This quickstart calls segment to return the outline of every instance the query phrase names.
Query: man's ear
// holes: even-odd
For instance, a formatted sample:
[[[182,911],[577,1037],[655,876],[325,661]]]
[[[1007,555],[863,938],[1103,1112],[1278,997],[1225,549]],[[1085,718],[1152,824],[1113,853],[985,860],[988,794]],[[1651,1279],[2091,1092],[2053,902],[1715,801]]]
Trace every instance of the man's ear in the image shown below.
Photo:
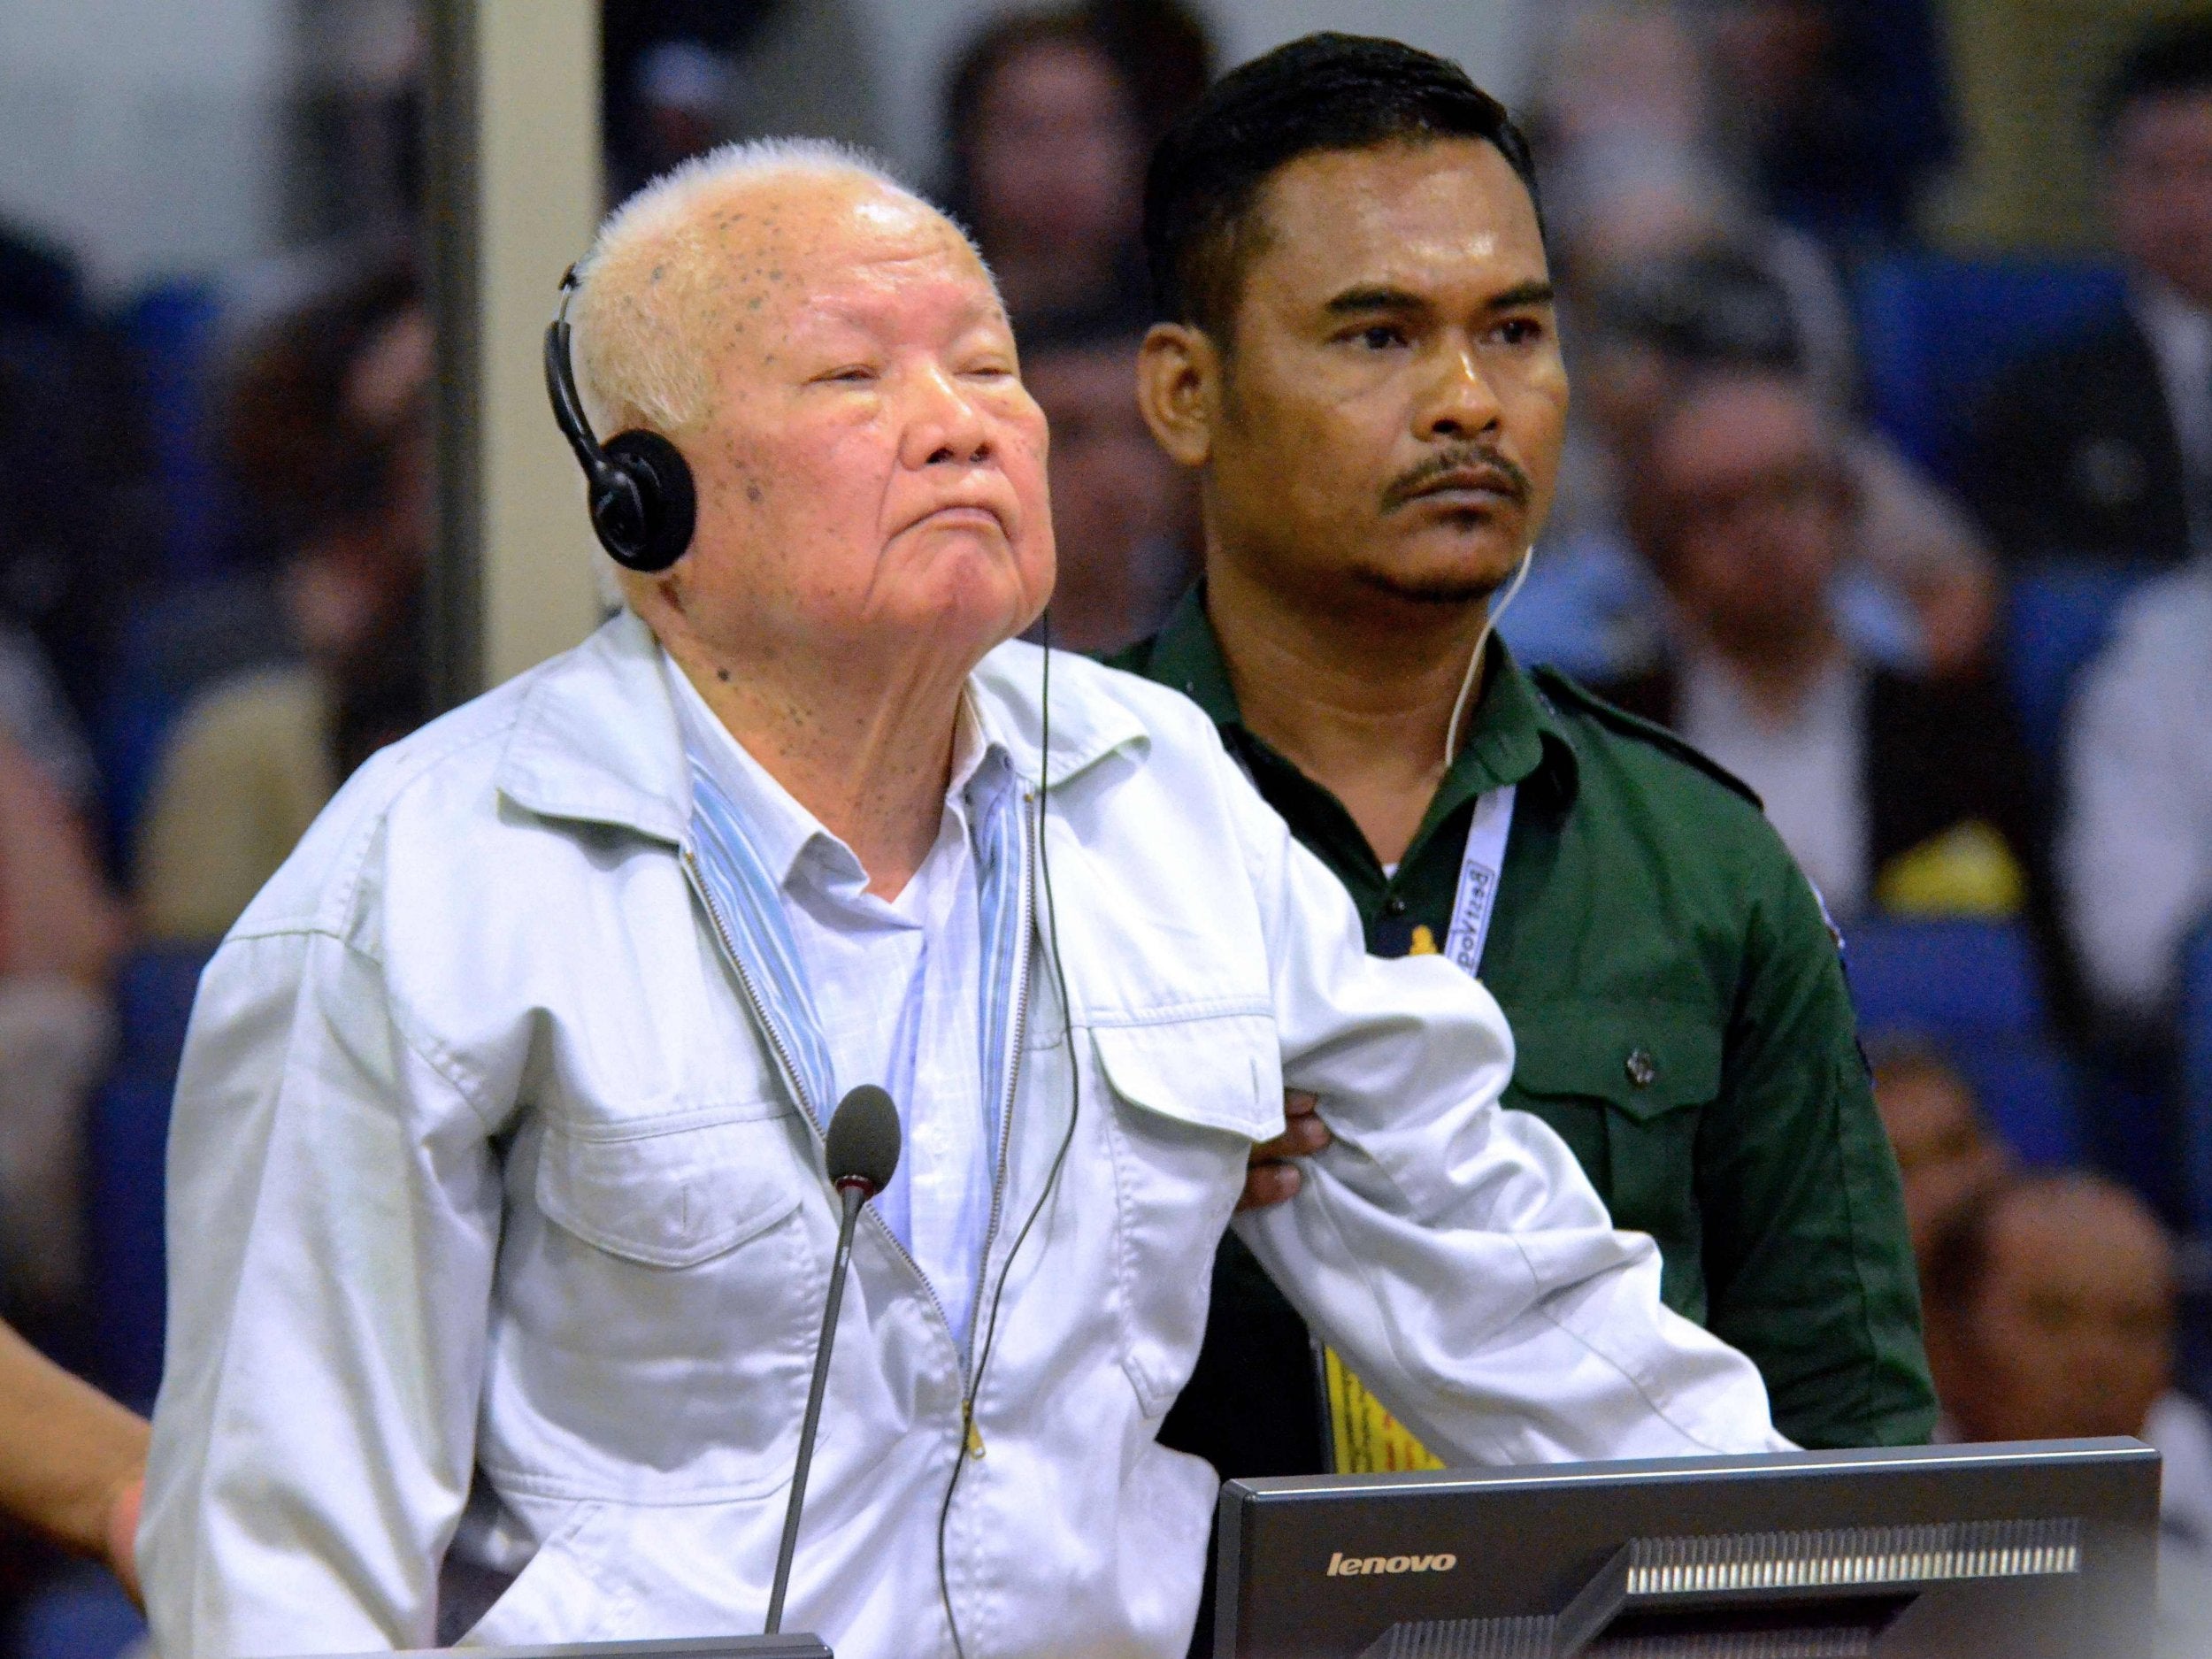
[[[1210,461],[1215,421],[1219,418],[1222,365],[1216,345],[1204,332],[1182,323],[1154,324],[1141,346],[1137,368],[1137,396],[1141,412],[1156,440],[1172,459],[1186,467],[1201,468]]]

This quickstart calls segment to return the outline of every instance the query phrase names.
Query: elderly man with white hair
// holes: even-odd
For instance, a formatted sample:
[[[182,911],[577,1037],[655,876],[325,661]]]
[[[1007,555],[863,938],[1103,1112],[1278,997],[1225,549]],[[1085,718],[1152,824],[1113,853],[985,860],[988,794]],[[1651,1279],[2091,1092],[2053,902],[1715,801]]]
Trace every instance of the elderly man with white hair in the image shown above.
[[[1333,1136],[1291,1201],[1237,1223],[1300,1308],[1432,1448],[1472,1463],[1776,1447],[1753,1367],[1661,1305],[1650,1240],[1615,1233],[1569,1151],[1537,1120],[1496,1108],[1513,1050],[1496,1004],[1448,962],[1370,960],[1343,891],[1258,800],[1194,705],[1141,680],[1017,642],[1052,588],[1045,435],[988,273],[954,225],[854,157],[816,146],[757,145],[716,152],[618,210],[583,266],[575,307],[581,388],[599,431],[645,426],[672,441],[696,480],[696,534],[665,572],[623,576],[626,609],[586,643],[385,750],[349,783],[223,944],[204,977],[178,1094],[171,1159],[172,1323],[141,1548],[157,1644],[167,1659],[357,1650],[430,1642],[448,1557],[512,1578],[468,1640],[495,1644],[745,1632],[763,1618],[837,1224],[819,1137],[841,1088],[883,1083],[902,1112],[908,1156],[855,1248],[787,1623],[820,1631],[844,1656],[1180,1655],[1197,1601],[1214,1475],[1154,1442],[1203,1332],[1210,1260],[1256,1145],[1282,1133],[1285,1086],[1315,1093]]]

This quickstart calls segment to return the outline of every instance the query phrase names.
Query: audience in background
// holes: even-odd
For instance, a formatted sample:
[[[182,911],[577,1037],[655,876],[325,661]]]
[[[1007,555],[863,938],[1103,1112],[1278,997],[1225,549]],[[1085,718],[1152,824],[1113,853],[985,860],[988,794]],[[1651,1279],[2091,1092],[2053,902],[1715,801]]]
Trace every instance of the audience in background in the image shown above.
[[[1955,147],[1939,0],[1705,0],[1712,56],[1725,114],[1724,127],[1757,194],[1778,216],[1843,248],[1889,245],[1911,238],[1918,197]]]
[[[81,1177],[84,1113],[113,1041],[112,1015],[106,996],[109,974],[126,938],[123,914],[107,888],[79,811],[43,767],[0,727],[0,1284],[11,1306],[38,1319],[57,1314],[82,1290],[85,1191]]]
[[[2173,1387],[2176,1280],[2173,1247],[2155,1218],[2138,1197],[2099,1176],[2072,1172],[2030,1177],[1988,1188],[1964,1207],[1924,1264],[1924,1295],[1932,1336],[1930,1356],[1951,1438],[1971,1441],[2127,1435],[2146,1439],[2162,1454],[2162,1578],[2200,1594],[2212,1564],[2212,1417]]]
[[[298,445],[304,478],[327,485],[319,523],[286,562],[277,589],[297,659],[245,672],[210,687],[180,720],[165,755],[141,832],[136,861],[137,899],[148,934],[160,940],[213,940],[226,931],[351,770],[375,749],[418,725],[427,710],[421,644],[421,580],[434,521],[427,419],[432,342],[420,304],[403,287],[350,341],[326,411],[310,411],[311,434]]]
[[[1195,509],[1190,476],[1172,463],[1152,438],[1136,403],[1133,364],[1141,333],[1124,316],[1110,314],[1046,323],[1027,332],[1022,346],[1023,379],[1048,418],[1050,432],[1049,473],[1058,572],[1049,616],[1054,645],[1104,657],[1156,632],[1193,577]]]
[[[628,137],[608,197],[621,201],[645,183],[733,136],[733,117],[737,93],[735,68],[728,56],[694,38],[658,41],[641,52],[632,70],[630,120],[625,130]]]
[[[1556,503],[1540,558],[1500,629],[1524,657],[1594,679],[1613,679],[1650,666],[1664,631],[1663,601],[1628,537],[1621,481],[1637,467],[1655,422],[1694,373],[1734,366],[1817,380],[1807,373],[1800,328],[1786,294],[1760,264],[1724,242],[1640,263],[1584,291],[1571,336],[1576,396]],[[1838,425],[1858,508],[1857,528],[1835,592],[1839,625],[1847,640],[1875,660],[1943,677],[1968,673],[1983,664],[1995,606],[1994,564],[1962,514],[1878,433],[1849,422],[1831,399],[1824,399]]]
[[[945,105],[952,170],[946,194],[949,206],[976,236],[1019,331],[1052,313],[1120,311],[1141,319],[1149,303],[1137,238],[1147,136],[1140,99],[1097,20],[1086,11],[1018,12],[993,22],[968,48],[949,78]]]
[[[2064,742],[2065,801],[2056,856],[2066,913],[2087,990],[2097,1006],[2121,1026],[2139,1033],[2171,1015],[2182,947],[2212,912],[2212,560],[2202,558],[2138,590],[2122,608],[2108,647],[2085,673]]]
[[[1757,790],[1775,826],[1838,917],[1878,909],[1911,914],[2024,915],[2039,842],[2024,764],[2002,705],[1980,680],[1941,682],[1882,665],[1847,639],[1834,594],[1859,529],[1860,502],[1836,423],[1801,382],[1773,372],[1731,369],[1698,378],[1653,428],[1627,510],[1640,544],[1672,602],[1678,624],[1657,667],[1601,689],[1624,708],[1671,726]]]
[[[1898,1161],[1903,1182],[1905,1207],[1916,1258],[1924,1264],[1933,1246],[1978,1194],[2009,1176],[2013,1164],[2009,1150],[1992,1134],[1970,1086],[1935,1045],[1906,1033],[1869,1039],[1866,1044],[1877,1106]]]
[[[142,589],[151,551],[161,541],[161,506],[150,487],[148,434],[134,396],[134,372],[117,330],[78,308],[73,269],[9,242],[0,226],[0,291],[17,275],[27,287],[0,299],[0,449],[19,458],[19,480],[0,516],[0,632],[28,638],[43,656],[46,673],[65,699],[73,723],[88,728],[96,719],[113,672],[115,635]],[[65,780],[72,791],[92,785],[86,774]]]
[[[2131,274],[2127,308],[2005,373],[1988,396],[1965,459],[1964,476],[1971,500],[2005,556],[2172,564],[2212,543],[2212,20],[2198,18],[2154,32],[2124,64],[2105,97],[2101,123],[2109,220]]]

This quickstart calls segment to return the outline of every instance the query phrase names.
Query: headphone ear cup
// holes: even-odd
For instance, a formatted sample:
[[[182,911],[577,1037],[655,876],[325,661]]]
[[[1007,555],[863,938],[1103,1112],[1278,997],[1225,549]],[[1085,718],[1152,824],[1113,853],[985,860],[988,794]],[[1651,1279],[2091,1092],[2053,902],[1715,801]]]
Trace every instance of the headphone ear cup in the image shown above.
[[[603,446],[607,459],[626,485],[593,491],[590,510],[595,530],[610,556],[626,568],[650,574],[669,568],[687,552],[695,529],[696,492],[689,465],[675,445],[663,435],[642,429],[633,429],[616,435]]]

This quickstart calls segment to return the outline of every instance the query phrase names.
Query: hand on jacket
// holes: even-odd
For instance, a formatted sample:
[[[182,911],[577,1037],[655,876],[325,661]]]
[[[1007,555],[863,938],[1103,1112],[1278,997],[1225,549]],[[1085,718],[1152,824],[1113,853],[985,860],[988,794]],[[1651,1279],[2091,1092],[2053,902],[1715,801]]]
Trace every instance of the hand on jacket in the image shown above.
[[[1281,1135],[1255,1146],[1250,1153],[1244,1190],[1237,1206],[1240,1211],[1263,1209],[1288,1201],[1299,1191],[1303,1178],[1294,1159],[1315,1154],[1332,1143],[1332,1133],[1317,1115],[1317,1100],[1313,1094],[1290,1089],[1285,1093],[1286,1129]]]

